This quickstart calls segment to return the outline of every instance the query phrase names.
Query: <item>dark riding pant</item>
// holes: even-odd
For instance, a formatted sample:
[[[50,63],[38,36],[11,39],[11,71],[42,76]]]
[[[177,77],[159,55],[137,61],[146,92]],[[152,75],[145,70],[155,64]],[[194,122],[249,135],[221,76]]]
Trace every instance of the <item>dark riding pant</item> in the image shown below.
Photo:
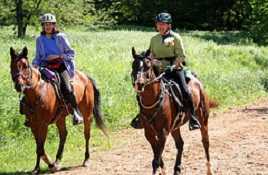
[[[201,127],[199,122],[197,118],[196,118],[194,106],[192,97],[186,82],[185,73],[183,69],[179,70],[177,70],[173,71],[175,76],[175,83],[176,81],[179,85],[180,86],[183,97],[183,103],[186,109],[186,111],[189,111],[191,115],[190,116],[189,126],[190,130],[197,129]]]
[[[69,74],[64,63],[62,63],[58,69],[56,71],[59,73],[61,81],[61,89],[63,93],[65,100],[71,104],[72,108],[71,114],[72,112],[73,116],[73,124],[75,125],[80,123],[84,120],[83,119],[82,115],[78,107],[74,93],[73,89],[71,86],[70,79],[71,79]]]
[[[77,104],[74,94],[73,88],[71,86],[70,80],[71,80],[70,76],[66,68],[64,63],[62,63],[58,69],[56,71],[59,73],[60,77],[61,85],[61,89],[63,93],[65,100],[69,102],[73,108],[77,109]]]

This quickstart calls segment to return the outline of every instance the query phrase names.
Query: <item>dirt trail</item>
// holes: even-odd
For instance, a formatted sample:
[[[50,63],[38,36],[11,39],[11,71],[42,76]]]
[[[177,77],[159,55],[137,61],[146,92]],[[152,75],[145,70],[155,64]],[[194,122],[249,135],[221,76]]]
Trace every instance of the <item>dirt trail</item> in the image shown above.
[[[210,146],[210,151],[214,175],[268,175],[268,99],[264,99],[243,108],[233,109],[223,113],[212,113],[209,122]],[[142,130],[127,129],[122,131],[117,135],[122,139],[122,143],[109,151],[101,152],[93,152],[91,155],[91,164],[88,168],[80,167],[73,167],[67,170],[63,170],[53,174],[56,175],[105,175],[151,175],[151,167],[152,153],[149,143],[146,141]],[[183,167],[182,174],[189,175],[206,174],[205,157],[201,141],[200,131],[188,131],[188,124],[182,127],[182,134],[185,142],[183,156]],[[172,174],[176,151],[172,138],[169,136],[163,156],[168,175]]]

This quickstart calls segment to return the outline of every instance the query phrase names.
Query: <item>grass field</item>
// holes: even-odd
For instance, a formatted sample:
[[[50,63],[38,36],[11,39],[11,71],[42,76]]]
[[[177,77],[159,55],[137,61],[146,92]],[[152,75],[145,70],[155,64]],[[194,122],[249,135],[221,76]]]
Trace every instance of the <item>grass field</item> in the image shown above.
[[[220,110],[224,110],[229,107],[249,103],[259,98],[267,95],[266,91],[268,83],[266,67],[268,66],[268,47],[259,47],[253,43],[247,37],[246,33],[238,32],[212,32],[190,31],[182,31],[181,34],[185,45],[189,66],[192,70],[196,72],[202,81],[209,95],[220,103]],[[128,127],[130,121],[135,115],[138,110],[135,99],[135,94],[132,88],[130,76],[131,66],[131,47],[134,46],[138,51],[142,51],[148,48],[150,38],[156,33],[152,30],[148,29],[145,30],[128,27],[123,29],[92,31],[82,26],[74,28],[67,28],[65,31],[69,37],[72,45],[76,52],[76,62],[77,68],[85,72],[96,80],[101,92],[102,98],[102,108],[106,123],[114,136],[121,129]],[[35,161],[35,144],[29,129],[23,127],[24,117],[18,114],[18,95],[14,90],[9,71],[9,64],[10,60],[9,51],[10,46],[20,49],[24,46],[27,46],[29,50],[29,57],[32,61],[35,49],[35,37],[40,33],[33,28],[30,28],[28,35],[25,39],[17,39],[13,36],[11,27],[2,27],[0,30],[0,81],[0,164],[0,173],[13,174],[27,172],[33,168]],[[64,164],[77,164],[82,162],[84,153],[84,142],[82,132],[83,126],[73,127],[68,119],[68,126],[69,134],[65,149],[63,161]],[[117,143],[112,141],[111,146],[102,134],[95,128],[92,133],[91,146],[91,151],[103,149],[108,149]],[[56,150],[58,141],[55,126],[51,126],[46,144],[47,149],[49,154],[54,157]]]

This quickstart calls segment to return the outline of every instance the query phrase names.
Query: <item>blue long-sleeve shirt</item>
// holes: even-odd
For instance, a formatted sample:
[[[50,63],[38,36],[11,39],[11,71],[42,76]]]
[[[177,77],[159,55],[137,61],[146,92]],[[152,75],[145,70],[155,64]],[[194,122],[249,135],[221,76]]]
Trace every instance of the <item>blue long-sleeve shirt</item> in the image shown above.
[[[74,75],[75,66],[74,59],[75,53],[73,49],[71,47],[69,42],[64,33],[59,33],[51,35],[53,36],[51,37],[54,38],[56,42],[57,49],[53,50],[56,52],[59,51],[59,55],[62,55],[63,57],[63,61],[65,65],[70,76],[71,77],[75,76]],[[46,52],[51,52],[46,48],[50,48],[50,46],[46,47],[45,44],[49,43],[45,41],[44,35],[40,35],[36,40],[36,52],[34,60],[33,58],[32,64],[37,66],[41,66],[48,60],[48,56],[54,53],[48,53]]]
[[[42,40],[44,47],[46,55],[46,58],[50,56],[51,55],[60,55],[61,53],[57,45],[55,37],[48,37],[44,35],[40,36],[42,37]]]

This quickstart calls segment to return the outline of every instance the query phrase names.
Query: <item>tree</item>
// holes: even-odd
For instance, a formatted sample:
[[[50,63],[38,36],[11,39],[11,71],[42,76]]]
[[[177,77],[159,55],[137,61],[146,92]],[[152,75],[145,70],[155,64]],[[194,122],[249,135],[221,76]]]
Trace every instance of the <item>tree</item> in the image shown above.
[[[249,30],[254,41],[260,44],[268,44],[268,4],[268,0],[250,0],[250,3],[252,8],[252,12],[249,24]]]
[[[25,36],[27,27],[31,20],[32,16],[38,13],[40,5],[42,1],[43,0],[26,0],[28,1],[22,0],[0,0],[0,11],[1,9],[0,16],[0,25],[14,25],[16,26],[16,30],[17,36],[21,38]]]
[[[57,17],[57,19],[62,25],[67,24],[80,24],[85,23],[89,21],[88,14],[84,13],[85,8],[84,4],[84,0],[45,0],[47,1],[41,0],[0,0],[0,25],[13,25],[15,26],[17,36],[20,38],[24,37],[26,34],[27,27],[29,24],[34,25],[40,24],[39,19],[40,16],[45,13],[54,13]]]
[[[20,39],[21,38],[25,36],[27,27],[30,22],[32,15],[36,14],[38,12],[40,4],[41,4],[42,0],[36,0],[30,1],[16,0],[14,1],[15,5],[15,9],[16,15],[15,14],[16,19],[17,31],[17,35]]]

